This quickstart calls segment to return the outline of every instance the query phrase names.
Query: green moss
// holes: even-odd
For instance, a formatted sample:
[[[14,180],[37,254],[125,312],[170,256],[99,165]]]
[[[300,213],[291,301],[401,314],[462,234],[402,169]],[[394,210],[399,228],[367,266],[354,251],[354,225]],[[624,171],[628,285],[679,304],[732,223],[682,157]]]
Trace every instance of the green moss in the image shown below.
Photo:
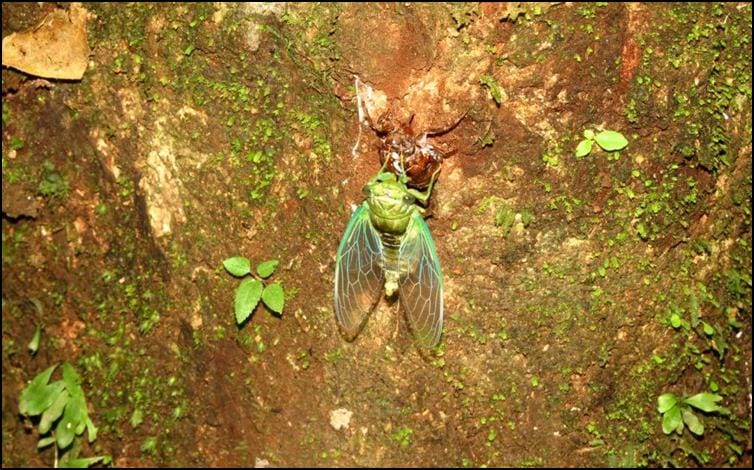
[[[46,198],[59,200],[67,198],[70,188],[68,182],[56,166],[49,160],[45,160],[42,165],[42,178],[38,186],[38,193]]]
[[[494,224],[502,230],[504,236],[508,235],[515,221],[515,214],[512,208],[505,204],[504,204],[496,209]]]
[[[393,441],[397,441],[401,448],[406,449],[411,445],[411,439],[414,433],[414,430],[407,426],[402,426],[391,435]]]

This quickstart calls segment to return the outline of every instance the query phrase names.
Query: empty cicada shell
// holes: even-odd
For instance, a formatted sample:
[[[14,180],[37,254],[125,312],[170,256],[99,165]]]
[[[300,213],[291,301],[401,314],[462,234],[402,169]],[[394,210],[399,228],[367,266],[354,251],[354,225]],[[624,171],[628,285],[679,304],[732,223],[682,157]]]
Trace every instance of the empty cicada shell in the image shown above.
[[[377,121],[373,127],[382,141],[379,152],[381,164],[399,177],[407,177],[407,186],[420,190],[426,190],[433,176],[440,167],[445,154],[435,146],[427,142],[427,133],[415,135],[411,127],[413,116],[409,118],[407,123],[403,124],[397,121],[390,112],[385,112]]]
[[[408,178],[407,185],[420,190],[424,190],[428,187],[432,177],[440,167],[444,158],[444,154],[434,146],[426,142],[426,135],[416,138],[405,134],[401,132],[386,136],[383,140],[380,152],[380,163],[384,165],[387,161],[386,168],[399,176],[404,175]]]

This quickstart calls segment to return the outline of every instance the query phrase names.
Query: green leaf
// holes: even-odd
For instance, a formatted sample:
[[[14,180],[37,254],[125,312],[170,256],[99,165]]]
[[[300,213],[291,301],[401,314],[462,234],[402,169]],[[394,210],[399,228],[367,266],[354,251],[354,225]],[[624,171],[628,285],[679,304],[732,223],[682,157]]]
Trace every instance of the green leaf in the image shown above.
[[[237,324],[241,324],[246,320],[257,305],[262,295],[263,283],[256,279],[245,279],[239,286],[236,291],[234,306]]]
[[[676,329],[678,329],[681,325],[681,320],[680,316],[676,313],[671,314],[670,322],[672,327]]]
[[[80,386],[76,386],[74,390],[68,390],[71,395],[62,417],[55,429],[57,437],[57,441],[59,449],[64,449],[72,443],[76,435],[81,435],[86,427],[86,421],[89,420],[87,407],[83,392]]]
[[[722,335],[718,335],[714,337],[712,343],[713,349],[716,351],[721,359],[725,354],[725,353],[729,348],[729,346]]]
[[[28,347],[30,354],[35,355],[38,350],[41,337],[41,332],[42,330],[41,325],[37,325],[35,332],[31,340],[28,345]]]
[[[78,422],[75,427],[75,431],[76,435],[79,435],[84,434],[83,433],[86,428],[86,420],[88,420],[88,416],[85,416],[84,420]]]
[[[480,138],[478,137],[476,142],[483,148],[485,147],[492,146],[496,139],[495,131],[489,130]]]
[[[636,225],[636,230],[638,234],[642,240],[647,240],[649,235],[648,231],[644,224],[640,223]]]
[[[32,380],[27,387],[27,389],[33,387],[44,385],[48,383],[51,376],[57,366],[57,364],[50,367],[36,376]]]
[[[223,265],[228,272],[234,276],[239,277],[243,277],[251,272],[250,262],[247,258],[239,256],[235,256],[227,259],[223,261]]]
[[[658,397],[658,413],[664,413],[666,412],[677,404],[677,397],[672,393],[666,393]]]
[[[148,436],[142,443],[139,450],[143,453],[154,453],[157,445],[157,439],[153,436]]]
[[[607,130],[609,131],[602,131],[595,136],[595,140],[602,149],[606,151],[616,151],[621,150],[628,145],[627,139],[621,134],[617,132]]]
[[[143,422],[143,416],[142,412],[140,408],[136,408],[133,412],[131,417],[130,420],[131,427],[135,429],[136,428]]]
[[[36,376],[22,392],[19,401],[19,412],[24,415],[31,416],[39,415],[51,406],[57,396],[63,388],[63,383],[59,381],[49,385],[47,384],[57,364],[47,369]]]
[[[683,420],[688,427],[690,431],[698,436],[703,435],[704,431],[704,426],[696,415],[688,408],[683,407],[682,414]]]
[[[49,436],[39,440],[37,444],[37,449],[40,449],[48,446],[54,443],[57,437],[53,436]]]
[[[75,436],[75,424],[69,419],[71,418],[64,416],[56,427],[56,437],[58,448],[63,449],[67,448],[73,441]]]
[[[279,264],[279,260],[268,260],[258,265],[257,270],[258,275],[263,278],[267,278],[273,274]]]
[[[67,389],[73,394],[79,391],[81,382],[81,378],[75,370],[69,363],[65,362],[63,365],[63,381]],[[83,390],[81,390],[81,395],[83,395]]]
[[[262,299],[266,306],[275,313],[282,314],[284,306],[284,292],[280,283],[275,283],[267,286],[262,294]]]
[[[678,406],[673,406],[675,407],[670,408],[667,412],[663,414],[662,427],[664,434],[670,434],[674,431],[676,431],[680,434],[683,429],[683,423],[682,419],[681,412]]]
[[[483,75],[480,79],[480,84],[488,88],[491,96],[498,105],[502,103],[502,90],[499,85],[494,78],[490,75]]]
[[[590,129],[586,129],[585,131],[584,129],[583,136],[586,138],[584,139],[593,140],[595,136],[594,131]]]
[[[717,405],[717,402],[721,401],[722,397],[717,394],[707,392],[703,392],[685,399],[684,403],[705,412],[718,412],[726,414],[729,412],[727,408]]]
[[[86,426],[88,435],[88,439],[89,443],[91,443],[95,440],[96,440],[98,432],[98,429],[87,415],[86,424]]]
[[[99,462],[103,460],[105,456],[97,456],[99,457],[79,458],[65,459],[61,459],[59,464],[59,468],[87,468],[94,464]]]
[[[702,322],[703,326],[704,333],[708,336],[710,336],[714,335],[715,331],[715,330],[712,326],[705,322]]]
[[[41,435],[45,434],[50,430],[53,423],[62,416],[65,407],[69,401],[70,395],[66,390],[62,390],[57,396],[53,403],[42,415],[39,425],[39,434]]]
[[[584,157],[590,154],[592,150],[593,141],[589,139],[584,139],[578,144],[574,155],[578,158]]]

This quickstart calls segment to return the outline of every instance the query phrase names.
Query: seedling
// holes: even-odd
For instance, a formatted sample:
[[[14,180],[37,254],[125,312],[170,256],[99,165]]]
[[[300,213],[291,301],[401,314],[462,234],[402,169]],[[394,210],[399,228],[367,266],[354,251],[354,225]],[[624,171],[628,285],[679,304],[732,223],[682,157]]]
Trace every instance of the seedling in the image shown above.
[[[705,392],[681,399],[672,393],[665,393],[658,398],[658,412],[663,415],[662,426],[664,434],[671,434],[674,430],[678,435],[682,434],[685,424],[694,435],[702,436],[704,432],[704,426],[700,420],[693,411],[694,408],[707,413],[717,413],[726,415],[730,413],[728,409],[717,404],[723,398],[719,395]]]
[[[39,348],[42,330],[41,325],[37,325],[35,332],[31,340],[28,345],[29,352],[32,356],[35,355]]]
[[[87,430],[89,443],[93,442],[97,436],[97,429],[88,415],[88,409],[80,377],[68,362],[63,363],[62,379],[52,383],[48,383],[57,365],[52,366],[35,377],[22,392],[19,399],[19,410],[22,415],[30,417],[41,416],[38,426],[40,439],[37,445],[38,450],[55,443],[55,466],[85,468],[99,462],[107,464],[111,461],[111,456],[103,456],[84,458],[78,456],[80,446],[71,444],[83,437],[83,431]],[[58,451],[63,452],[62,458],[58,462]]]
[[[619,132],[607,130],[596,133],[590,129],[586,129],[583,134],[585,138],[578,144],[575,153],[576,158],[583,158],[591,153],[595,141],[601,149],[607,152],[614,152],[619,151],[627,147],[628,143],[627,139]]]
[[[252,274],[250,261],[246,258],[241,256],[237,256],[226,259],[223,263],[226,270],[235,277],[244,278],[236,291],[234,303],[235,316],[238,326],[247,320],[261,300],[273,313],[282,314],[284,306],[284,290],[279,282],[265,285],[263,280],[269,278],[274,272],[279,264],[279,260],[268,260],[258,265],[256,270],[257,276]]]
[[[480,79],[480,84],[488,88],[490,95],[498,106],[501,104],[503,98],[502,89],[495,79],[490,75],[483,75]]]

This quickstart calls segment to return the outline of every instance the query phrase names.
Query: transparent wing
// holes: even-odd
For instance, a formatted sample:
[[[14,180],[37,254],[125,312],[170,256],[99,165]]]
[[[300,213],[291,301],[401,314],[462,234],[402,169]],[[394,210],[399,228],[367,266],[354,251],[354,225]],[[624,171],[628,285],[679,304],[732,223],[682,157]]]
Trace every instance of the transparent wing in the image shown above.
[[[443,316],[443,283],[441,269],[435,246],[428,227],[420,213],[414,212],[400,246],[399,253],[399,259],[402,265],[407,266],[408,272],[401,280],[399,288],[399,295],[401,303],[406,313],[409,324],[416,339],[425,347],[434,347],[439,341],[442,332]]]
[[[352,340],[360,330],[368,315],[380,299],[383,290],[384,278],[382,270],[383,246],[379,234],[371,224],[367,204],[363,203],[354,213],[342,237],[337,253],[335,279],[335,309],[337,321]]]

